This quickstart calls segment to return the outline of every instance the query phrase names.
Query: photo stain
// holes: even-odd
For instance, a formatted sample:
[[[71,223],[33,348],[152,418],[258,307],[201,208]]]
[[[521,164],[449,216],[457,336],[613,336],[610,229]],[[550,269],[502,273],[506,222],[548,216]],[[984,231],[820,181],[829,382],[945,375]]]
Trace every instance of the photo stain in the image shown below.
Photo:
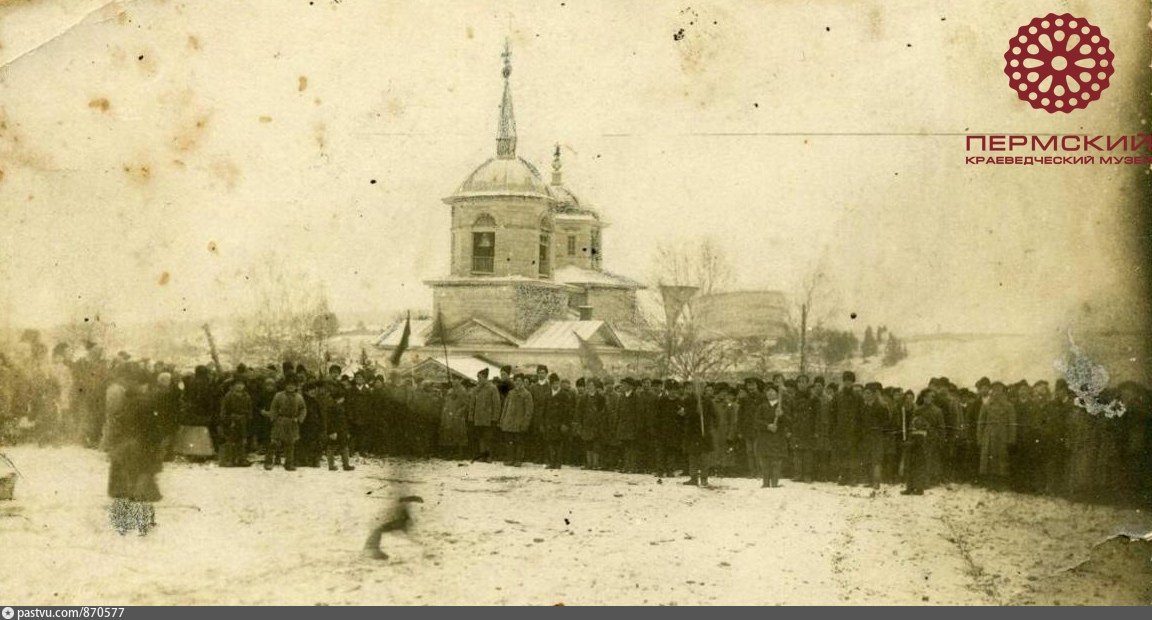
[[[101,97],[92,99],[88,102],[88,107],[104,112],[108,112],[111,106],[109,100],[106,98]]]
[[[142,185],[149,183],[152,177],[152,172],[150,166],[142,164],[137,165],[123,164],[122,171],[133,181]]]
[[[158,282],[159,286],[164,286],[168,284],[170,280],[170,275],[168,271],[163,271],[159,277]]]
[[[298,92],[303,92],[307,89],[308,85],[308,78],[305,76],[298,76]]]
[[[207,247],[208,251],[213,254],[218,254],[218,244],[214,241],[210,241]]]
[[[264,124],[271,123],[273,119],[269,116],[263,115],[259,117],[259,122]]]
[[[194,51],[198,51],[202,48],[199,39],[195,36],[189,35],[187,40],[187,44],[190,49]]]

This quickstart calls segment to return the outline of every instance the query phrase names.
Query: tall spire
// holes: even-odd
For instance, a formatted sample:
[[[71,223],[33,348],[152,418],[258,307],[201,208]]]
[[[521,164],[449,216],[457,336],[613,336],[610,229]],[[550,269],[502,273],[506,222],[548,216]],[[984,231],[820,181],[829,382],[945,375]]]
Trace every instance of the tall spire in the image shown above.
[[[510,43],[506,37],[504,50],[502,54],[503,62],[502,74],[504,79],[504,87],[499,119],[497,139],[497,156],[502,159],[511,159],[516,157],[516,130],[509,79],[512,70],[510,56],[511,58]]]

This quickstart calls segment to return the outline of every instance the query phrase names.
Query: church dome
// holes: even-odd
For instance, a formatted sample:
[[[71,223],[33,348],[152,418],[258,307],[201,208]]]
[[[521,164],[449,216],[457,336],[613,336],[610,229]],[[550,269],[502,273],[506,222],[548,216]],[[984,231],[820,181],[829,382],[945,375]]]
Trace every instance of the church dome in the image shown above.
[[[490,159],[481,165],[465,179],[451,198],[455,199],[488,196],[513,196],[547,198],[553,197],[550,190],[535,167],[521,157],[496,157]]]
[[[558,211],[580,210],[580,202],[576,195],[563,185],[552,185],[549,189],[558,203]]]

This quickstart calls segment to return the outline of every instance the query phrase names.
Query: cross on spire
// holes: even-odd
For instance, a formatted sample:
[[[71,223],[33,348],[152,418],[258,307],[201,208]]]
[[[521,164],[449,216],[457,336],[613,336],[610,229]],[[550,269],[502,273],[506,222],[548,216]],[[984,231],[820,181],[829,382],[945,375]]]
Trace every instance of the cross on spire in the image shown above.
[[[502,159],[511,159],[516,157],[516,130],[509,78],[512,72],[510,42],[506,37],[504,49],[501,55],[503,60],[502,74],[504,79],[504,85],[503,96],[500,108],[497,139],[497,156]]]

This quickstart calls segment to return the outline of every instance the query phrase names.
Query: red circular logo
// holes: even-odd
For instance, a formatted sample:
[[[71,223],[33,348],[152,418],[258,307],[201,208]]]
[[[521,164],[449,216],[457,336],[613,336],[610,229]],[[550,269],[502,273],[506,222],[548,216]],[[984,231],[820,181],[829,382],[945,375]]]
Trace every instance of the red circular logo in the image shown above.
[[[1004,70],[1014,91],[1035,109],[1044,109],[1050,113],[1065,112],[1084,107],[1098,98],[1108,86],[1114,71],[1114,55],[1110,48],[1109,40],[1102,35],[1099,28],[1082,18],[1066,14],[1048,14],[1020,27],[1016,35],[1011,38],[1004,56],[1006,62]]]

